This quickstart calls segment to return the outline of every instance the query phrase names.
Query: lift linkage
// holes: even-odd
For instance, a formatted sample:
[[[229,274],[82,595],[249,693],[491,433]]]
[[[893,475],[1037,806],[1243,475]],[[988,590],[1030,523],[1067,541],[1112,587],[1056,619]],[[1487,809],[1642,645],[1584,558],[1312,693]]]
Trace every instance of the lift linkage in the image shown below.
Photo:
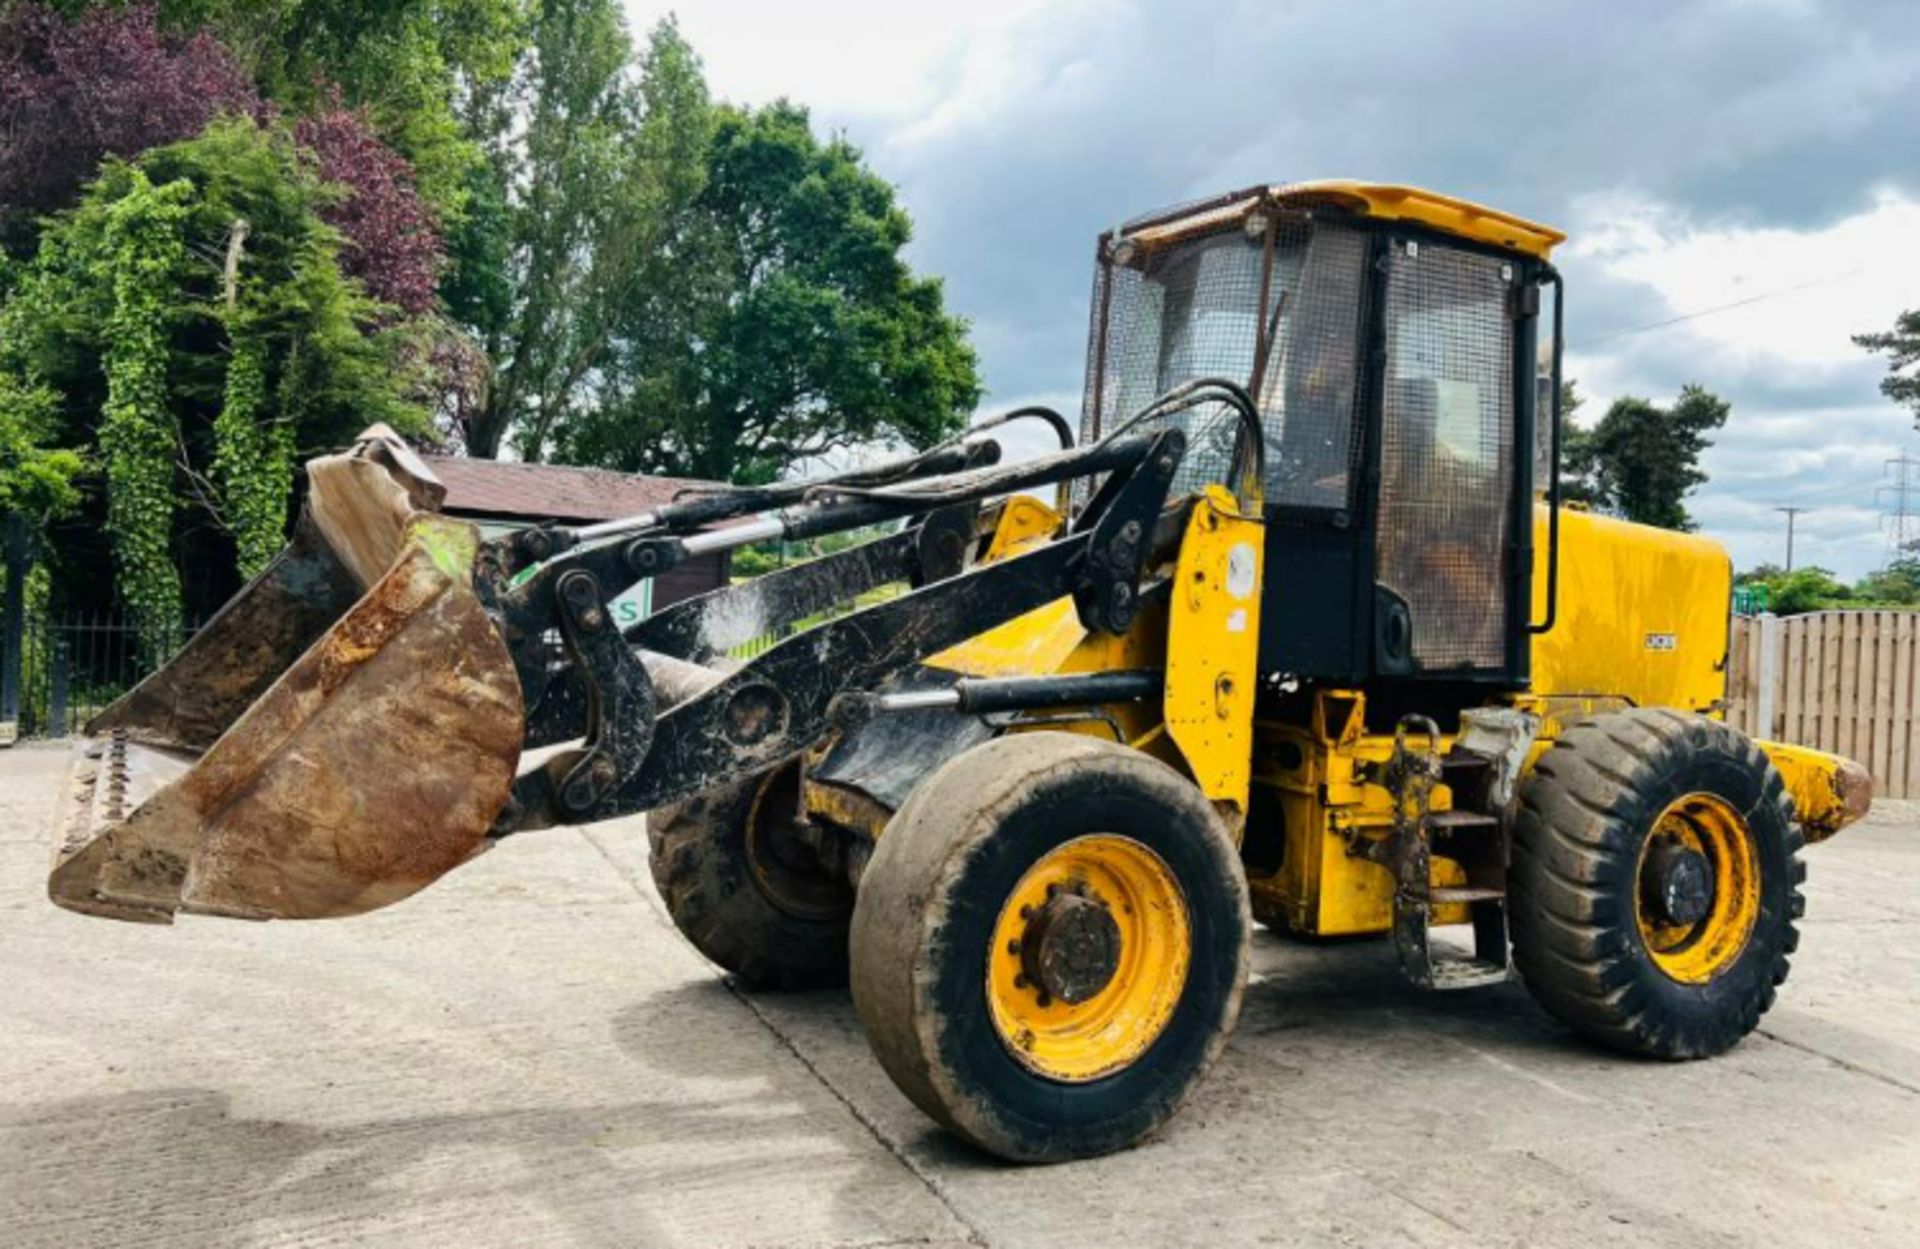
[[[819,742],[851,704],[867,702],[887,681],[942,650],[1068,595],[1088,628],[1124,633],[1140,600],[1142,576],[1177,528],[1162,515],[1188,443],[1178,427],[1123,431],[1091,445],[1000,468],[993,443],[957,445],[830,481],[722,492],[674,504],[641,518],[577,530],[545,529],[499,541],[483,561],[483,595],[510,649],[528,706],[527,748],[581,741],[520,778],[493,834],[642,812],[764,769]],[[904,529],[845,551],[681,602],[621,634],[608,604],[615,596],[695,555],[775,538],[798,540],[892,521]],[[968,568],[980,505],[1011,492],[1104,477],[1068,533],[1021,555]],[[877,586],[905,580],[910,591],[798,632],[732,672],[712,666],[732,647],[795,622]],[[692,529],[742,515],[753,517],[719,529]]]

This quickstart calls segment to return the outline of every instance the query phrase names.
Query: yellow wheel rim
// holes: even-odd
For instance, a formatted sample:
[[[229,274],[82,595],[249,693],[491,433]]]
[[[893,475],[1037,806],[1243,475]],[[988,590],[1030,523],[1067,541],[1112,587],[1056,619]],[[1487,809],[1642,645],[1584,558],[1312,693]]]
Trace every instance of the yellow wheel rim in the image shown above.
[[[1186,901],[1169,867],[1152,849],[1128,837],[1099,833],[1068,841],[1039,860],[1023,875],[1004,904],[996,922],[986,971],[988,1007],[996,1030],[1012,1055],[1033,1072],[1061,1082],[1087,1082],[1125,1067],[1145,1052],[1164,1031],[1182,996],[1190,962],[1191,932]]]
[[[1670,978],[1685,983],[1705,983],[1736,961],[1751,936],[1760,913],[1760,870],[1753,838],[1745,819],[1721,798],[1694,792],[1674,800],[1661,813],[1640,851],[1636,875],[1635,916],[1641,939],[1657,966]],[[1661,862],[1677,857],[1693,858],[1692,872],[1705,860],[1706,897],[1696,918],[1682,907],[1680,916],[1663,900]]]

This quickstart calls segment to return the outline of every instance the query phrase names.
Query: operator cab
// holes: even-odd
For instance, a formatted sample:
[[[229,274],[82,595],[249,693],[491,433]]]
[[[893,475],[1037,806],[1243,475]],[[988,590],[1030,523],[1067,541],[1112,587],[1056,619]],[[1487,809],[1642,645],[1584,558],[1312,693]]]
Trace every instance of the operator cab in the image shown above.
[[[1520,686],[1528,680],[1534,496],[1539,286],[1559,283],[1546,257],[1564,236],[1546,226],[1413,188],[1342,182],[1259,187],[1139,218],[1101,238],[1097,251],[1082,439],[1090,440],[1185,380],[1219,376],[1242,382],[1259,407],[1265,442],[1266,581],[1275,591],[1262,613],[1260,671],[1340,683],[1400,678]],[[1179,485],[1229,478],[1237,428],[1231,415],[1202,409],[1179,417],[1193,441]]]

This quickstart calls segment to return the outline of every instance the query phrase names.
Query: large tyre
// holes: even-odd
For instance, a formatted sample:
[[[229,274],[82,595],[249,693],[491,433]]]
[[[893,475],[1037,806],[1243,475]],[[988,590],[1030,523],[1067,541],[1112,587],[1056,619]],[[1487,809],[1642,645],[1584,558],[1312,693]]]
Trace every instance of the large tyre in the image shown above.
[[[802,989],[843,984],[847,974],[847,928],[854,900],[846,880],[823,870],[809,849],[793,838],[790,814],[796,809],[799,769],[797,763],[654,810],[647,818],[652,876],[676,925],[699,951],[750,989]]]
[[[973,1144],[1011,1161],[1050,1162],[1103,1154],[1133,1144],[1170,1118],[1219,1054],[1237,1016],[1248,967],[1250,922],[1246,890],[1234,846],[1213,810],[1190,781],[1147,755],[1089,737],[1046,731],[995,738],[951,760],[920,784],[887,827],[860,882],[851,935],[853,997],[875,1053],[896,1084],[927,1114]]]
[[[1509,879],[1514,964],[1544,1008],[1585,1036],[1623,1051],[1669,1059],[1701,1058],[1725,1051],[1754,1029],[1789,972],[1788,955],[1796,948],[1804,865],[1795,857],[1803,842],[1781,776],[1751,740],[1722,723],[1672,711],[1637,709],[1597,717],[1571,728],[1546,752],[1522,786]]]

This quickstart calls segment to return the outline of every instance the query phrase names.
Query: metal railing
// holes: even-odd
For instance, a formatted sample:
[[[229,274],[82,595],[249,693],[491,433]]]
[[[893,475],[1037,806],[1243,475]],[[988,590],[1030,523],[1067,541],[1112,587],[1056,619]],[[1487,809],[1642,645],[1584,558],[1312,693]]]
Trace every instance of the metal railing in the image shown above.
[[[81,731],[88,720],[133,686],[178,649],[195,630],[187,625],[150,632],[123,614],[103,612],[35,612],[29,609],[11,627],[0,629],[0,669],[7,677],[0,704],[0,722],[10,722],[19,737],[60,738]]]

